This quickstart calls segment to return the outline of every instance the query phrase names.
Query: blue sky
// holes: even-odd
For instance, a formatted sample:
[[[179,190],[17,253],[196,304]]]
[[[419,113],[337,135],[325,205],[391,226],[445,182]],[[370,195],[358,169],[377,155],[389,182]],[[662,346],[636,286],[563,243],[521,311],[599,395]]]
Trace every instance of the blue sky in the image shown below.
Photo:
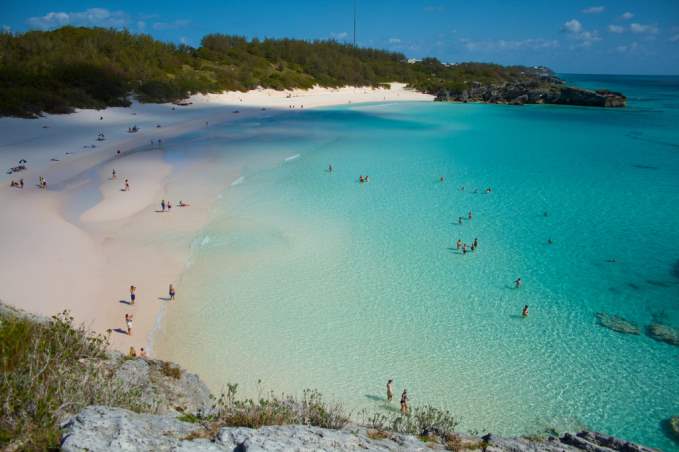
[[[358,0],[358,45],[398,51],[412,57],[434,56],[446,62],[478,61],[508,64],[546,65],[561,73],[679,74],[679,0],[594,0],[590,1],[570,0],[442,0],[434,1]],[[353,0],[207,1],[94,1],[90,2],[34,0],[28,1],[2,0],[0,4],[0,27],[7,31],[19,32],[31,29],[50,29],[64,24],[126,28],[133,32],[144,32],[162,40],[198,46],[203,35],[214,32],[243,35],[249,37],[289,37],[307,39],[332,39],[351,42]]]

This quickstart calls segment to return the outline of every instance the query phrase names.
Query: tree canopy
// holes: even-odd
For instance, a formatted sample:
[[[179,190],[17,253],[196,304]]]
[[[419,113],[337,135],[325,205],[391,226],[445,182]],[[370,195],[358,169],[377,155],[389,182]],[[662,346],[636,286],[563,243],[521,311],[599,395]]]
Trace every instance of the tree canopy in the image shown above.
[[[244,91],[260,87],[277,89],[308,88],[317,85],[327,87],[352,86],[373,86],[396,81],[407,83],[413,88],[430,93],[462,90],[471,83],[512,80],[533,69],[477,63],[446,65],[431,57],[410,65],[402,53],[358,47],[333,41],[309,41],[289,39],[248,39],[238,36],[211,34],[204,37],[198,48],[161,42],[148,35],[110,29],[66,26],[52,31],[31,31],[20,34],[0,33],[0,116],[35,116],[42,112],[67,113],[76,108],[99,108],[129,105],[129,96],[136,96],[141,102],[166,102],[179,100],[193,94],[235,90]]]

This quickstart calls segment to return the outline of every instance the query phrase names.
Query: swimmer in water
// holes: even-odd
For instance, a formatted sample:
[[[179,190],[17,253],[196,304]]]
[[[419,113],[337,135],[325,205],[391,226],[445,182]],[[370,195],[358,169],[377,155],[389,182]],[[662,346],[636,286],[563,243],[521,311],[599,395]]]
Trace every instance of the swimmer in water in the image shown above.
[[[522,281],[520,277],[515,281],[515,286],[516,288],[520,288],[522,284]]]
[[[472,213],[471,209],[468,213],[468,219],[471,220],[472,220]]]
[[[456,248],[458,251],[462,247],[462,243],[460,239],[458,239],[456,243]]]
[[[527,317],[528,315],[528,305],[525,305],[522,311],[522,315],[523,317]]]
[[[547,242],[549,245],[553,244],[553,242],[550,237],[547,241]]]

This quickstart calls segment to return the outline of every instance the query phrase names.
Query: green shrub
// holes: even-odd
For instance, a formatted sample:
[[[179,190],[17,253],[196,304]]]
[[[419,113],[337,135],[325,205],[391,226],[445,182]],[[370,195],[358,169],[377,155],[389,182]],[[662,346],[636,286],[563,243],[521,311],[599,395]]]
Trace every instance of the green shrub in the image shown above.
[[[44,323],[11,316],[0,316],[0,448],[11,447],[26,450],[42,450],[59,445],[60,436],[58,424],[65,416],[75,413],[87,405],[97,404],[116,406],[139,411],[146,408],[138,400],[139,391],[125,388],[115,381],[111,371],[100,363],[105,356],[108,341],[102,336],[93,334],[82,327],[73,327],[73,318],[65,312]]]

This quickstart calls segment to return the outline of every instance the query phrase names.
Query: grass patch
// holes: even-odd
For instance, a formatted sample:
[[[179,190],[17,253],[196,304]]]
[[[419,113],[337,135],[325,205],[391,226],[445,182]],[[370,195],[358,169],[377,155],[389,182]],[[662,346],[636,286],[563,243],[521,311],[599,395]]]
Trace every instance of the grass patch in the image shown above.
[[[382,440],[386,439],[390,437],[390,433],[381,430],[369,429],[367,432],[368,439],[369,438],[373,440]]]
[[[177,366],[171,363],[163,361],[160,369],[162,374],[168,377],[176,379],[181,379],[181,369]]]
[[[114,406],[140,411],[146,408],[138,402],[139,392],[135,389],[125,389],[114,377],[111,371],[102,365],[102,359],[106,358],[107,340],[104,336],[94,334],[81,327],[73,327],[73,319],[66,311],[43,323],[10,315],[0,315],[0,449],[45,450],[58,447],[60,443],[59,423],[64,417],[76,413],[86,406],[96,404]]]
[[[191,414],[182,414],[181,416],[177,417],[177,419],[183,422],[192,423],[198,423],[202,420],[198,416]]]

